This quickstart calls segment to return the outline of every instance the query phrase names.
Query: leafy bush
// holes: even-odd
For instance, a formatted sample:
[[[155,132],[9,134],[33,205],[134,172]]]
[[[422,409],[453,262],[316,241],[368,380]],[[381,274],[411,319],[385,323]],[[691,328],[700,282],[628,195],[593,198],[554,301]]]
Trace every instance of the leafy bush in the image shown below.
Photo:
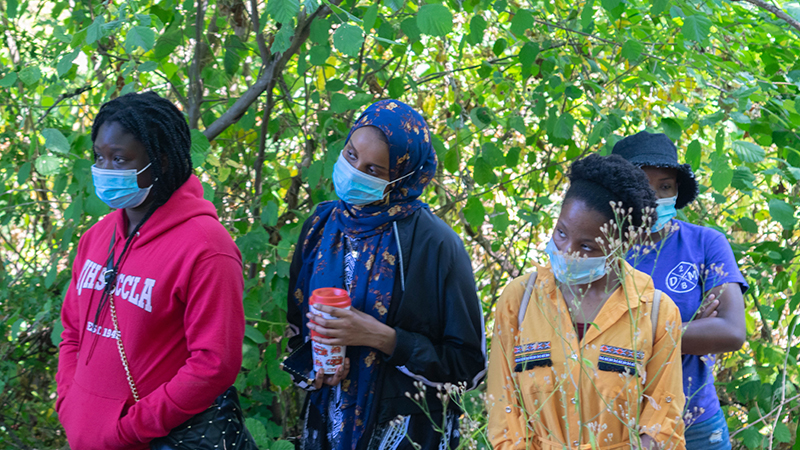
[[[701,197],[681,218],[726,232],[752,288],[746,299],[748,341],[741,351],[724,356],[718,365],[719,390],[735,441],[749,449],[792,445],[797,427],[798,340],[797,217],[800,152],[798,94],[800,68],[794,3],[779,18],[750,0],[743,2],[629,1],[519,2],[475,0],[422,3],[295,0],[126,1],[122,2],[11,0],[1,5],[0,94],[0,240],[3,245],[0,302],[4,340],[0,348],[0,444],[11,448],[58,447],[66,444],[53,409],[60,304],[70,279],[70,266],[80,234],[110,210],[92,193],[89,127],[101,103],[128,92],[152,88],[179,104],[193,130],[193,162],[206,192],[245,258],[247,333],[244,366],[238,381],[253,431],[264,448],[281,448],[297,432],[300,398],[278,366],[282,353],[289,259],[303,219],[318,202],[332,198],[331,169],[355,114],[377,98],[400,98],[423,112],[432,129],[441,167],[424,200],[462,236],[472,256],[488,326],[499,289],[544,247],[569,162],[592,151],[607,152],[619,138],[645,128],[667,132],[701,179]]]

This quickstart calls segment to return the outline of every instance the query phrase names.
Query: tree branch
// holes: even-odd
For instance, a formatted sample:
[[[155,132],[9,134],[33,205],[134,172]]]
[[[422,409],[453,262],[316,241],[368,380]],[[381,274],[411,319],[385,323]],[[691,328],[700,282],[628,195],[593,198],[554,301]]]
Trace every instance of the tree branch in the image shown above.
[[[308,38],[310,31],[310,25],[317,17],[326,16],[331,12],[330,7],[324,6],[319,8],[305,20],[300,22],[288,50],[281,54],[272,55],[272,58],[254,84],[223,114],[205,129],[203,133],[210,141],[214,139],[242,116],[253,102],[269,87],[274,86],[276,76],[280,75],[287,62],[295,54]]]
[[[782,10],[776,6],[768,3],[761,0],[732,0],[735,1],[743,1],[751,4],[768,11],[786,22],[791,26],[800,32],[800,23]]]
[[[266,42],[262,31],[261,30],[257,6],[257,0],[250,0],[251,10],[251,19],[256,35],[256,39],[259,49],[260,55],[262,59],[262,64],[264,64],[271,58],[271,54],[266,45]]]
[[[75,89],[73,92],[60,95],[53,105],[50,106],[37,121],[38,126],[52,110],[58,106],[60,102],[69,98],[75,97],[81,94],[94,88],[97,85],[88,85]]]
[[[189,83],[188,108],[189,124],[190,128],[197,129],[200,116],[200,110],[203,99],[203,82],[200,76],[204,45],[203,28],[205,9],[203,0],[197,0],[197,11],[195,25],[195,46],[193,58],[189,71]]]

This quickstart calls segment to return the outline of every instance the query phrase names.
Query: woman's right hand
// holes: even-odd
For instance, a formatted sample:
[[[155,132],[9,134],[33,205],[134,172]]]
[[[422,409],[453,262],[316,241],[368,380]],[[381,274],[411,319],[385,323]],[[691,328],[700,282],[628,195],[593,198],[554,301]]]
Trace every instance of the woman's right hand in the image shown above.
[[[331,386],[336,386],[349,374],[350,362],[349,358],[345,358],[343,364],[339,366],[334,374],[324,374],[323,370],[318,370],[316,373],[314,383],[314,389],[320,389],[323,384]]]

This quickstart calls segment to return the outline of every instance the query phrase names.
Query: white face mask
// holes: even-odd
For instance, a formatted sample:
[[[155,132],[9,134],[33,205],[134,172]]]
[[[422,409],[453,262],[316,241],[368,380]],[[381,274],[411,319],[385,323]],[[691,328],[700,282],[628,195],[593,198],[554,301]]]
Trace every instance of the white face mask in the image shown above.
[[[149,164],[139,171],[133,169],[121,170],[102,169],[93,164],[91,168],[96,194],[100,199],[110,207],[115,209],[134,208],[142,204],[147,197],[152,187],[140,188],[138,184],[138,175],[145,171],[152,164]]]
[[[349,204],[356,205],[365,205],[383,199],[388,193],[384,193],[387,186],[412,175],[415,171],[392,181],[388,181],[365,173],[352,166],[345,158],[342,152],[334,165],[333,176],[334,187],[337,195],[341,200]]]
[[[657,232],[663,229],[670,221],[673,218],[677,215],[677,211],[675,207],[677,199],[677,195],[672,197],[657,199],[656,204],[657,202],[656,212],[658,217],[656,223],[651,227],[651,232]]]
[[[552,237],[544,250],[548,255],[555,278],[561,283],[569,285],[582,285],[591,283],[598,280],[606,275],[607,271],[608,262],[610,255],[599,257],[592,257],[584,258],[567,255],[557,249]]]

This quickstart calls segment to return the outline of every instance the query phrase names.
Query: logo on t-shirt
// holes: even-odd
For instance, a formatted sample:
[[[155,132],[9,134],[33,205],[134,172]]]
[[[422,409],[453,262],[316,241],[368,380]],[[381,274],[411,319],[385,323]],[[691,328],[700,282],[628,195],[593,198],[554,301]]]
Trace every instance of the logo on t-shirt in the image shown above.
[[[699,271],[694,263],[684,261],[676,265],[668,274],[666,278],[666,286],[672,291],[678,293],[685,293],[694,289],[697,285],[699,281]]]

